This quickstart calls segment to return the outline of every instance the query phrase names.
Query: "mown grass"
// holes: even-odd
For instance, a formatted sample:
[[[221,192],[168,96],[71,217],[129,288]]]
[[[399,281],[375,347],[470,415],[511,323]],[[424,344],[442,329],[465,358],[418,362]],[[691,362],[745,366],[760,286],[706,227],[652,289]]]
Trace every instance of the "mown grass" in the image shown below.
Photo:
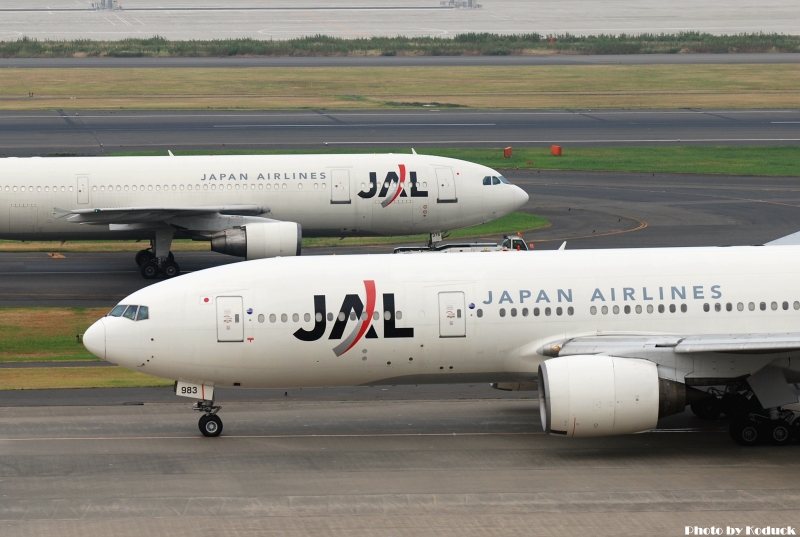
[[[128,240],[69,241],[62,244],[60,241],[22,241],[0,240],[0,252],[39,252],[56,253],[79,252],[135,252],[147,248],[150,244]],[[194,241],[187,239],[178,239],[173,241],[171,250],[175,252],[198,251],[210,251],[210,242],[200,241]]]
[[[110,367],[77,367],[2,369],[0,376],[0,390],[64,389],[69,388],[111,388],[168,386],[172,385],[173,381],[152,376],[114,366]]]
[[[15,41],[0,42],[0,56],[7,57],[164,57],[275,56],[363,56],[368,55],[403,56],[504,55],[516,54],[636,54],[667,53],[800,52],[800,36],[759,33],[755,34],[717,35],[695,32],[684,32],[675,34],[656,34],[576,36],[568,34],[546,35],[535,33],[508,35],[484,33],[465,33],[446,38],[436,37],[379,37],[347,39],[319,35],[277,41],[246,38],[240,39],[172,41],[160,37],[127,39],[115,41],[99,41],[86,39],[41,41],[24,37]]]
[[[800,108],[800,70],[793,64],[721,64],[717,65],[626,65],[399,67],[343,67],[207,69],[193,68],[65,69],[0,69],[0,110],[57,109],[133,109],[154,110],[177,109],[428,109],[432,106],[507,109],[696,108]]]
[[[21,362],[99,360],[95,356],[88,352],[76,336],[83,333],[93,323],[109,311],[105,308],[0,308],[0,362]],[[2,370],[1,378],[6,376],[6,370]]]
[[[518,147],[513,149],[513,156],[507,159],[503,157],[503,148],[417,148],[418,153],[461,159],[497,169],[547,169],[712,174],[780,176],[800,176],[800,146],[707,146],[677,145],[673,146],[626,146],[596,147],[562,146],[562,156],[558,157],[551,155],[549,147]],[[376,150],[346,148],[322,148],[311,150],[272,149],[266,150],[214,150],[213,154],[344,154],[348,153],[371,154]],[[177,155],[208,155],[209,151],[195,150],[173,151]],[[117,153],[119,155],[164,155],[163,151]],[[410,148],[383,148],[381,152],[408,153]]]
[[[550,222],[543,218],[535,215],[515,212],[489,223],[453,231],[447,234],[446,238],[450,240],[491,236],[500,236],[506,234],[513,234],[549,226]],[[303,239],[303,245],[309,247],[352,246],[427,242],[429,238],[428,234],[385,237],[343,238],[315,238]]]

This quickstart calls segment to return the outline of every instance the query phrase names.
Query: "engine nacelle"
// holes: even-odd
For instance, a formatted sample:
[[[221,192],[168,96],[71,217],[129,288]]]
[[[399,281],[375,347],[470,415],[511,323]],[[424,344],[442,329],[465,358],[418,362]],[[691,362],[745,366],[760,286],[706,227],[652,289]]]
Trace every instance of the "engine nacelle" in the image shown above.
[[[254,223],[231,229],[227,229],[212,236],[211,243],[211,250],[220,253],[242,257],[248,260],[285,256],[299,256],[301,252],[302,231],[299,224],[292,222],[273,221],[275,222]]]
[[[687,391],[700,391],[689,389],[683,384],[659,378],[656,364],[647,360],[593,355],[574,355],[547,360],[539,366],[539,397],[541,420],[546,433],[578,437],[621,435],[648,431],[655,428],[659,418],[686,410]]]

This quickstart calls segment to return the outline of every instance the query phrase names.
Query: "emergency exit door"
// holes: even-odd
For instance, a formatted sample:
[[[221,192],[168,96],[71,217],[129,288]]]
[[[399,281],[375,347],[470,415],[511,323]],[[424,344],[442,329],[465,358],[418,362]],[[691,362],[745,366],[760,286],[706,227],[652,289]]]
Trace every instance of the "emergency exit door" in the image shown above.
[[[347,204],[351,203],[350,190],[350,173],[348,169],[333,169],[331,172],[331,204]]]
[[[439,307],[440,337],[444,338],[449,337],[466,337],[466,324],[465,297],[463,292],[443,292],[439,294]]]
[[[87,204],[89,201],[89,178],[86,176],[77,176],[77,204]]]
[[[216,297],[217,313],[217,329],[219,342],[242,342],[244,338],[243,307],[243,301],[242,297],[234,296],[225,297]]]
[[[438,187],[438,192],[437,203],[453,203],[457,202],[456,187],[452,168],[436,168],[435,171]]]

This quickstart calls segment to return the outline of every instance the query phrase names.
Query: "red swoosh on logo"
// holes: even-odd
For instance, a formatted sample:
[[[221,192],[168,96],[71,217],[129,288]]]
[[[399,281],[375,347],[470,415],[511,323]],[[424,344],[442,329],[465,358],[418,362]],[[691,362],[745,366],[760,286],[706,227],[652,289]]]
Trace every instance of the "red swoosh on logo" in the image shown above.
[[[375,308],[376,300],[376,291],[375,282],[372,280],[364,280],[367,296],[367,302],[365,310],[366,314],[357,333],[354,340],[342,351],[338,353],[336,349],[334,351],[338,357],[347,352],[356,345],[366,332],[372,320]]]
[[[403,190],[406,177],[406,168],[404,164],[399,164],[400,175],[400,179],[398,187],[392,198],[382,207],[387,207],[396,200],[396,198],[400,195]]]

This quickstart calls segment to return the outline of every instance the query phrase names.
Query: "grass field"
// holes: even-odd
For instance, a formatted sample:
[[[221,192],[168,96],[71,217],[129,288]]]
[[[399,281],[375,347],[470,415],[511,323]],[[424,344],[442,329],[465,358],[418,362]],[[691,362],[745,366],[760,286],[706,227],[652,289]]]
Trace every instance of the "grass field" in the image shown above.
[[[96,388],[168,386],[172,385],[173,381],[139,373],[119,367],[64,367],[62,368],[42,368],[2,369],[0,376],[0,390],[45,389],[76,388]]]
[[[105,308],[0,308],[0,362],[66,361],[89,360],[97,360],[79,341],[76,335],[81,334],[93,323],[109,311]],[[2,370],[0,377],[6,376],[6,370]]]
[[[71,41],[53,40],[42,41],[26,38],[0,42],[0,57],[188,57],[251,56],[361,56],[369,55],[402,56],[545,54],[618,54],[683,53],[774,52],[800,52],[800,36],[777,34],[762,34],[715,35],[695,32],[682,32],[677,34],[597,35],[592,36],[525,34],[501,35],[486,33],[467,33],[444,37],[379,37],[347,39],[318,35],[285,40],[221,39],[182,41],[171,41],[160,37],[106,41],[83,39]]]
[[[800,106],[800,71],[795,64],[739,65],[528,66],[444,67],[382,67],[191,69],[145,68],[121,69],[0,69],[0,110],[53,109],[370,109],[420,108],[427,103],[456,107],[520,109],[673,108],[775,108]]]

